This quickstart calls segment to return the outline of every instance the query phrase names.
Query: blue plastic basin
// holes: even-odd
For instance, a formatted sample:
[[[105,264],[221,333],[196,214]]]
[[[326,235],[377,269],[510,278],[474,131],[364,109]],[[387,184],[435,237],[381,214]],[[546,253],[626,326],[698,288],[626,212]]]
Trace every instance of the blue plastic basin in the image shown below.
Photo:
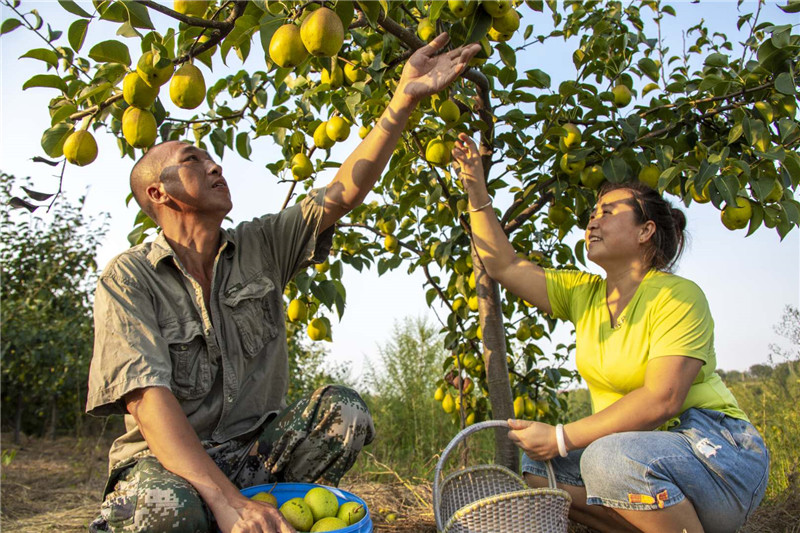
[[[252,486],[241,490],[241,493],[249,498],[260,492],[271,492],[276,498],[279,507],[288,500],[298,497],[303,498],[308,491],[313,488],[322,486],[331,491],[337,498],[340,505],[346,502],[356,502],[364,507],[366,511],[365,517],[355,524],[335,531],[342,533],[373,533],[373,527],[369,509],[364,501],[360,498],[349,492],[333,487],[308,483],[277,483]]]

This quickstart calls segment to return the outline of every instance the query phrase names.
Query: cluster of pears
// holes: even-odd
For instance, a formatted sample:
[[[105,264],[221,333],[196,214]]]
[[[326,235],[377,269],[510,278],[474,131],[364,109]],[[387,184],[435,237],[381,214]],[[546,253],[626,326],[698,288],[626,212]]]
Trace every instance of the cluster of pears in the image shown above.
[[[313,139],[314,145],[318,148],[326,150],[330,149],[336,142],[343,142],[350,136],[351,124],[347,119],[338,115],[334,115],[326,121],[321,122],[316,128],[313,134]]]
[[[541,420],[550,411],[550,406],[546,399],[541,398],[535,401],[527,394],[519,394],[514,398],[513,405],[514,418],[519,419]]]
[[[434,166],[441,167],[446,167],[451,163],[454,141],[444,137],[435,137],[427,142],[425,153],[425,159]],[[438,117],[442,120],[448,129],[452,129],[458,124],[461,119],[461,111],[458,104],[453,98],[441,98],[435,95],[431,100],[433,109]]]
[[[296,298],[291,300],[287,308],[287,318],[292,322],[304,324],[308,319],[309,307],[307,303],[299,298]],[[315,317],[308,322],[307,329],[307,333],[310,339],[314,341],[319,341],[324,340],[329,337],[329,329],[328,322],[325,318],[319,317]]]
[[[287,521],[298,531],[315,533],[319,532],[336,531],[357,523],[366,516],[366,509],[363,505],[356,502],[345,502],[340,505],[336,496],[329,490],[323,487],[314,487],[307,492],[304,497],[297,497],[290,499],[280,506],[279,510]],[[267,502],[277,507],[277,499],[268,491],[256,493],[251,499]]]
[[[270,58],[281,68],[294,68],[304,61],[309,54],[315,57],[335,57],[341,48],[344,40],[344,29],[340,17],[332,10],[325,7],[320,7],[308,13],[312,6],[307,6],[302,17],[302,22],[300,26],[293,23],[284,24],[277,29],[270,40],[269,49]]]

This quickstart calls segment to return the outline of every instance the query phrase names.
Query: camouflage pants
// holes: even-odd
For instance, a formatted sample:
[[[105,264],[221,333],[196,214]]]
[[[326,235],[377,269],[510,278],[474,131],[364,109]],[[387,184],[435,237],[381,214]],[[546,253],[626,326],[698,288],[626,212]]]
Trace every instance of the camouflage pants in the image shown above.
[[[317,482],[336,486],[341,478],[353,465],[361,448],[373,440],[374,434],[372,419],[364,402],[355,391],[341,386],[326,386],[315,391],[310,397],[299,400],[267,422],[253,439],[216,444],[204,443],[210,456],[235,485],[242,487],[275,482]],[[195,489],[184,479],[166,470],[153,455],[140,458],[120,472],[112,472],[112,478],[118,476],[113,488],[106,496],[101,508],[101,515],[89,527],[89,532],[169,532],[204,533],[216,530],[213,517]],[[257,455],[248,454],[257,441]]]

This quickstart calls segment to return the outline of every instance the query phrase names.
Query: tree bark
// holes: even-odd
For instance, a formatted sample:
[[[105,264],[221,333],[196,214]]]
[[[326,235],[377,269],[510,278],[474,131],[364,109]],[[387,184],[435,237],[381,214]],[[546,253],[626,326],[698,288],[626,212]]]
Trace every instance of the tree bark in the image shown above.
[[[56,437],[57,413],[58,412],[57,405],[57,401],[56,397],[51,397],[50,402],[50,410],[46,436],[52,441],[54,441]]]
[[[14,434],[13,441],[15,445],[20,445],[21,429],[21,425],[23,405],[23,397],[21,391],[17,395],[16,410],[14,418]]]
[[[491,279],[486,272],[473,246],[471,251],[479,306],[479,320],[483,339],[483,357],[486,370],[489,396],[492,407],[493,418],[503,420],[513,417],[513,401],[508,373],[507,356],[502,310],[498,283]],[[515,472],[519,471],[519,457],[517,447],[507,438],[507,429],[495,429],[495,463],[506,467]]]

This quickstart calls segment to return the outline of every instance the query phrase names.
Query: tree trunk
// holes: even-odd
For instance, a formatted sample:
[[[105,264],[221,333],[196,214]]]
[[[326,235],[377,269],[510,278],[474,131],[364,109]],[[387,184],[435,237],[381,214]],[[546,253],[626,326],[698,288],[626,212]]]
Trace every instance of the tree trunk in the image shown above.
[[[21,425],[23,406],[23,396],[20,391],[17,395],[17,401],[16,410],[14,418],[14,435],[13,440],[14,444],[19,445],[21,436]]]
[[[52,441],[54,441],[56,437],[57,413],[57,401],[55,396],[50,398],[50,410],[47,430],[46,434],[48,438]]]
[[[508,373],[507,356],[502,310],[498,284],[488,276],[473,246],[472,257],[478,298],[480,327],[482,332],[484,365],[486,369],[490,400],[494,419],[504,420],[513,417],[513,401]],[[495,463],[506,467],[515,472],[519,472],[519,457],[517,448],[507,437],[507,429],[495,429]]]

